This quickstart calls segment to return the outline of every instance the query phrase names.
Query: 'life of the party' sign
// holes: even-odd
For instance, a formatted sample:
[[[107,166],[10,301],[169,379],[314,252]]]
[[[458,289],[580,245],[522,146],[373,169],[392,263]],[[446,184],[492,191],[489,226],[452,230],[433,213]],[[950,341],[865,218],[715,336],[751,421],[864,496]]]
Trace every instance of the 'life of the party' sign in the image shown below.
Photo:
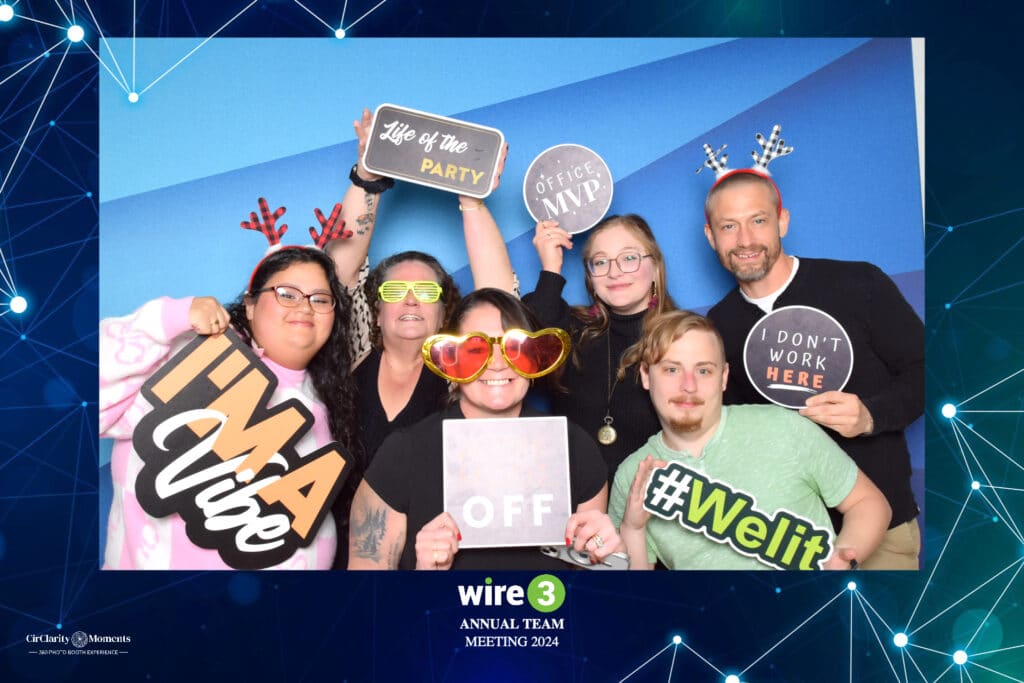
[[[536,157],[528,169],[524,181],[523,193],[527,209],[535,221],[556,220],[568,233],[578,233],[593,227],[603,218],[610,208],[613,192],[613,182],[611,174],[603,159],[587,147],[574,144],[563,144],[549,148]]]
[[[824,392],[843,389],[851,375],[854,359],[849,335],[839,322],[821,310],[805,306],[788,306],[773,311],[759,320],[749,333],[744,348],[744,361],[747,374],[754,387],[769,401],[788,408],[803,408],[808,397]]]
[[[315,421],[310,411],[297,399],[288,399],[270,408],[266,407],[278,380],[232,330],[220,336],[199,337],[184,348],[145,383],[141,392],[155,408],[140,421],[133,434],[133,445],[144,464],[136,479],[136,496],[142,508],[154,518],[177,514],[185,521],[188,538],[199,547],[217,550],[224,563],[239,569],[262,569],[278,564],[312,542],[348,472],[340,444],[332,443],[300,456],[296,449]]]
[[[375,173],[463,195],[484,198],[491,192],[494,177],[503,151],[504,137],[500,130],[390,104],[381,104],[376,110],[363,161],[367,169]]]

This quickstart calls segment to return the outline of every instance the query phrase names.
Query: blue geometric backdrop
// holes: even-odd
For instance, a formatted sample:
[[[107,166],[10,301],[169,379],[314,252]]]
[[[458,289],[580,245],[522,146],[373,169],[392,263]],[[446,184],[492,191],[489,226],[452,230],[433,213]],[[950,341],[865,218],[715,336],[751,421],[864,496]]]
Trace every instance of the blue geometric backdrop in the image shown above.
[[[743,681],[1024,680],[1024,619],[1020,606],[1024,472],[1017,443],[1024,379],[1019,296],[1020,201],[1014,172],[1020,155],[1021,85],[1009,16],[959,16],[916,2],[754,3],[507,3],[355,2],[20,2],[0,10],[0,303],[22,295],[29,306],[22,314],[0,304],[0,587],[0,680],[63,680],[111,675],[116,680],[168,680],[254,677],[290,680],[725,680],[730,673]],[[467,649],[461,619],[484,616],[532,616],[530,608],[460,608],[457,584],[482,582],[484,576],[99,572],[97,558],[96,323],[99,317],[99,139],[98,98],[119,79],[142,90],[183,57],[189,56],[141,96],[134,114],[178,88],[179,108],[218,91],[190,66],[219,48],[212,37],[315,37],[348,60],[332,79],[305,84],[295,77],[301,95],[282,99],[264,83],[248,83],[245,95],[221,102],[220,121],[233,119],[248,141],[194,154],[192,175],[149,135],[138,138],[135,167],[115,169],[126,184],[104,199],[104,250],[108,206],[131,217],[137,241],[148,240],[164,226],[233,230],[261,194],[299,214],[338,200],[328,192],[303,197],[275,169],[271,188],[249,191],[250,205],[215,216],[216,204],[175,202],[166,188],[227,171],[287,163],[335,170],[327,185],[341,189],[353,107],[388,100],[497,125],[513,141],[508,178],[522,177],[524,164],[550,143],[581,139],[553,125],[559,139],[531,141],[534,123],[503,119],[498,98],[479,99],[452,74],[441,107],[403,101],[372,89],[345,90],[387,72],[385,57],[367,60],[360,39],[390,37],[395,50],[413,49],[411,36],[718,36],[691,50],[627,40],[628,61],[523,59],[512,72],[543,87],[509,89],[504,99],[586,111],[595,131],[625,110],[642,122],[657,118],[644,101],[657,94],[676,122],[665,154],[648,140],[610,165],[618,178],[615,210],[636,210],[651,219],[661,239],[675,229],[684,240],[699,232],[699,215],[684,225],[681,210],[701,194],[699,142],[728,142],[736,160],[778,118],[799,151],[776,165],[787,203],[794,212],[793,253],[831,255],[816,227],[850,219],[873,235],[863,257],[840,235],[843,258],[865,258],[898,275],[920,271],[920,234],[900,229],[917,219],[885,214],[887,188],[901,185],[887,172],[852,197],[814,188],[831,164],[806,168],[826,137],[842,136],[892,103],[875,100],[849,114],[855,93],[821,94],[814,81],[846,66],[869,82],[881,71],[848,66],[909,43],[856,39],[833,43],[839,53],[810,64],[794,90],[772,82],[771,41],[763,58],[747,59],[749,105],[718,100],[714,78],[692,92],[655,92],[626,78],[632,68],[732,50],[734,35],[924,35],[928,38],[926,212],[928,368],[926,569],[921,573],[843,574],[564,573],[567,595],[558,647]],[[78,631],[131,638],[111,655],[38,654],[43,649],[79,650],[59,641]],[[403,205],[441,216],[451,203],[403,186],[388,199],[388,226],[400,224]],[[684,305],[700,308],[714,302],[726,281],[702,277],[671,283]],[[526,288],[532,281],[522,235],[530,227],[522,215],[501,222]],[[148,293],[102,274],[103,299],[121,314]],[[165,274],[163,263],[135,265],[139,278],[170,294],[196,291]],[[243,121],[292,124],[299,131],[281,147]],[[645,96],[593,95],[573,85],[597,78],[621,92],[632,83]],[[195,281],[226,297],[218,266],[199,263]],[[167,144],[187,155],[189,138],[172,120],[163,122]],[[502,187],[490,202],[499,209],[521,210],[515,187]],[[678,176],[679,195],[647,192],[652,178]],[[76,21],[86,29],[84,42],[68,43],[66,28]],[[831,129],[835,135],[797,138],[794,130]],[[179,42],[130,41],[138,36],[181,36]],[[525,585],[532,576],[508,574],[495,581]],[[938,414],[946,401],[960,407],[953,421]],[[759,107],[765,112],[745,121],[731,115]],[[892,644],[898,630],[910,634],[905,649]],[[240,260],[251,264],[262,250],[255,244]],[[344,41],[331,38],[339,24],[348,30]],[[893,116],[888,125],[906,125],[913,117]],[[374,255],[395,249],[379,239]],[[851,152],[872,141],[847,140]],[[128,39],[105,44],[99,33]]]

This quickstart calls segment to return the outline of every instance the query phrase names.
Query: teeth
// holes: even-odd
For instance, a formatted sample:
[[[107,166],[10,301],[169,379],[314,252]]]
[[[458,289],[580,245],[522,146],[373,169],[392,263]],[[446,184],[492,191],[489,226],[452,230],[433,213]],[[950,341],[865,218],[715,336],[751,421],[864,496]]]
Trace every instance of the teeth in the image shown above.
[[[482,383],[488,386],[500,386],[509,383],[512,379],[507,378],[503,379],[499,379],[481,380]]]
[[[399,320],[409,320],[418,321],[423,319],[419,316],[408,314],[407,314],[400,317]]]

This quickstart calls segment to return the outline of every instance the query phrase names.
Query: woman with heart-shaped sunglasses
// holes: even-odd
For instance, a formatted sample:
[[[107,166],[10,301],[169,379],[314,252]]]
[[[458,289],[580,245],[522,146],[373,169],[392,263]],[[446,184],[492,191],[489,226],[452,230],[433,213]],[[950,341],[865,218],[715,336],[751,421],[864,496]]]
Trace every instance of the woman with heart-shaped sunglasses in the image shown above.
[[[384,258],[371,270],[367,258],[382,195],[395,181],[369,172],[362,163],[368,135],[373,126],[370,110],[364,109],[361,119],[353,122],[359,145],[359,159],[349,174],[351,185],[343,201],[348,226],[343,238],[331,240],[325,248],[335,261],[340,280],[348,286],[353,298],[353,332],[357,361],[355,374],[361,429],[354,467],[332,509],[343,535],[347,526],[351,501],[361,477],[383,440],[393,431],[413,424],[438,410],[448,392],[447,382],[427,370],[419,350],[424,339],[438,332],[461,296],[453,278],[435,257],[419,251],[406,251]],[[469,263],[475,286],[518,290],[502,234],[484,202],[476,198],[460,195],[458,202]],[[346,546],[340,549],[334,568],[343,568],[347,565]],[[504,166],[506,147],[491,188],[497,189]]]
[[[456,387],[450,406],[407,429],[393,433],[380,447],[357,492],[351,509],[349,569],[562,569],[566,565],[532,547],[459,550],[461,534],[455,519],[444,509],[442,426],[443,420],[535,417],[541,414],[523,403],[532,380],[551,376],[563,365],[570,351],[569,336],[561,329],[542,328],[534,315],[522,302],[504,291],[485,287],[466,296],[457,304],[446,333],[431,336],[421,345],[426,366]],[[621,548],[618,534],[606,513],[608,491],[605,465],[594,441],[571,421],[568,425],[570,493],[573,513],[566,522],[566,541],[580,551],[588,551],[597,562]]]

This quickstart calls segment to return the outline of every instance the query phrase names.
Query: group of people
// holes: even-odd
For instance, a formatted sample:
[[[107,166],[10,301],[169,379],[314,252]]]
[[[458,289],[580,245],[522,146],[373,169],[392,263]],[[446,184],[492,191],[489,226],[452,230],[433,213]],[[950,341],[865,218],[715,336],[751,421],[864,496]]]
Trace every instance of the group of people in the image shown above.
[[[130,316],[101,321],[101,434],[115,439],[111,465],[114,489],[104,566],[108,568],[224,568],[217,551],[192,544],[179,517],[148,516],[134,497],[135,477],[142,466],[130,434],[149,407],[139,390],[144,382],[195,335],[217,335],[232,327],[254,349],[279,382],[268,406],[297,396],[316,419],[302,446],[311,451],[334,439],[346,449],[351,473],[314,540],[277,568],[424,569],[560,569],[568,566],[534,548],[460,549],[461,531],[443,499],[442,425],[445,420],[539,416],[526,400],[531,391],[545,394],[552,413],[568,418],[570,517],[566,520],[565,543],[600,563],[612,553],[627,552],[630,568],[726,569],[771,567],[757,549],[770,544],[768,524],[784,515],[827,532],[832,544],[810,568],[917,568],[920,544],[904,428],[923,412],[923,325],[890,280],[873,265],[791,257],[781,249],[790,221],[774,182],[756,172],[737,172],[716,183],[707,196],[705,236],[724,267],[734,275],[738,286],[704,316],[678,309],[666,287],[666,260],[649,225],[637,214],[609,216],[590,231],[581,252],[590,302],[572,307],[563,297],[562,263],[574,239],[554,221],[538,222],[533,240],[542,269],[534,291],[522,297],[499,229],[482,199],[458,197],[474,290],[462,297],[450,274],[429,254],[411,250],[386,257],[371,270],[367,258],[381,198],[392,182],[356,163],[349,188],[338,211],[347,229],[322,248],[288,247],[270,252],[257,266],[244,293],[226,308],[210,296],[150,302]],[[743,375],[743,345],[748,331],[767,311],[795,303],[826,310],[849,331],[858,361],[845,390],[820,393],[797,413],[765,402]],[[725,534],[718,523],[695,524],[686,510],[652,517],[649,481],[672,462],[708,486],[722,482],[764,514]],[[542,334],[548,327],[561,329],[566,361],[519,363],[506,352],[516,336]],[[478,336],[491,346],[470,368],[446,364],[430,353],[446,337]],[[366,109],[354,125],[362,153],[372,121]]]

